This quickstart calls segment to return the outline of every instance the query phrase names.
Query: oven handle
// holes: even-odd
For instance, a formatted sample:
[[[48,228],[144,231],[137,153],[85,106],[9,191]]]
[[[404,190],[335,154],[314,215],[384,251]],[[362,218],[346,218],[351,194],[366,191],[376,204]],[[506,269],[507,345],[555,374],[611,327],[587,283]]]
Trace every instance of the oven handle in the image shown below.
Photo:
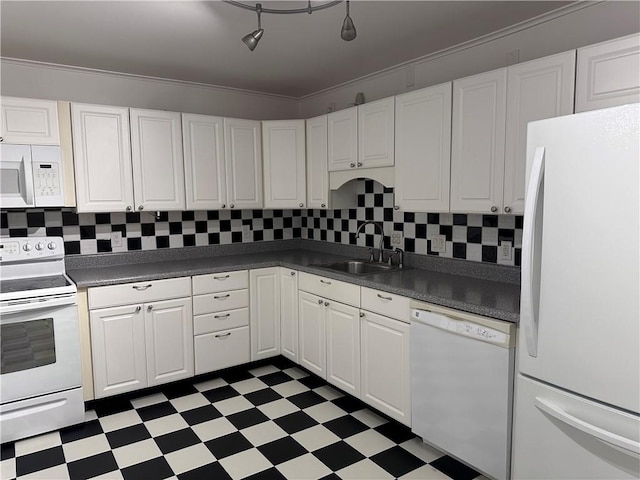
[[[23,303],[19,301],[8,301],[2,305],[2,316],[25,313],[33,311],[65,306],[76,304],[76,294],[69,294],[53,298],[48,299],[38,302],[27,302]]]

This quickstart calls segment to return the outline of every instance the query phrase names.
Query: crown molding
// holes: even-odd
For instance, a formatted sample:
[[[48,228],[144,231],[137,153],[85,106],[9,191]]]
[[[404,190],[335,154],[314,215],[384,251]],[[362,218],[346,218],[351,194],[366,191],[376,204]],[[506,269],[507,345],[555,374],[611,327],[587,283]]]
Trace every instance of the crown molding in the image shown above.
[[[366,81],[374,80],[389,74],[397,72],[411,66],[415,66],[466,50],[525,30],[550,21],[605,2],[607,0],[589,1],[578,0],[574,3],[567,5],[525,21],[512,25],[496,31],[450,47],[410,60],[392,66],[309,94],[297,97],[298,101],[308,100],[328,93]]]
[[[92,68],[59,64],[38,61],[8,57],[0,57],[0,62],[10,64],[21,66],[43,68],[48,69],[88,75],[107,76],[135,80],[192,87],[242,95],[247,95],[298,101],[297,97],[278,94],[274,94],[250,90],[204,83],[150,76],[111,71]]]

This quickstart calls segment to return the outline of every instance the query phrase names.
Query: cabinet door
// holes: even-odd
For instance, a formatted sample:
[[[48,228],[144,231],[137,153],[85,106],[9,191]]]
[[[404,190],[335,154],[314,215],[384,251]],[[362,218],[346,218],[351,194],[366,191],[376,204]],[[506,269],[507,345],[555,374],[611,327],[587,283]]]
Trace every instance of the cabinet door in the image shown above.
[[[333,301],[325,301],[326,337],[327,354],[326,363],[326,380],[343,390],[357,397],[360,397],[360,338],[359,309]]]
[[[262,134],[264,162],[264,208],[304,208],[306,200],[305,154],[305,124],[303,120],[262,121]]]
[[[306,167],[307,175],[307,208],[329,209],[329,180],[327,160],[327,145],[328,141],[327,134],[327,115],[323,115],[306,121],[306,151],[307,163]]]
[[[280,294],[281,308],[280,316],[281,342],[281,351],[282,355],[299,364],[298,353],[298,276],[296,271],[282,267],[280,269],[280,286],[281,290]]]
[[[280,267],[272,267],[263,269],[251,270],[249,275],[250,279],[250,321],[251,343],[251,361],[274,356],[280,355]]]
[[[299,364],[326,380],[326,336],[324,307],[322,298],[303,291],[299,291]]]
[[[9,97],[1,97],[0,136],[4,143],[15,144],[50,145],[60,145],[57,105],[56,101],[41,100]]]
[[[410,383],[409,324],[369,312],[363,312],[365,316],[361,317],[361,348],[362,390],[361,399],[384,413],[406,425],[411,426]]]
[[[72,117],[72,128],[77,204],[77,212],[108,212],[131,211],[134,205],[133,196],[132,166],[129,131],[129,113],[127,108],[101,106],[73,103],[71,107]]]
[[[578,49],[576,84],[576,96],[575,111],[580,112],[633,103],[640,101],[640,34],[634,34],[629,36]]]
[[[225,208],[227,203],[224,152],[223,118],[217,117],[182,113],[182,126],[186,199],[186,209],[191,210],[213,210]]]
[[[401,95],[396,97],[395,130],[395,177],[396,181],[395,196],[396,207],[403,210],[423,212],[449,212],[450,171],[451,155],[451,118],[452,84],[450,82]]]
[[[529,122],[573,113],[575,58],[575,50],[560,54],[512,66],[507,68],[507,102],[503,208],[501,213],[509,213],[520,214],[524,213],[525,182],[526,172],[526,149],[527,127]]]
[[[357,167],[358,159],[358,116],[357,107],[351,108],[328,114],[327,118],[328,122],[328,171],[348,170]]]
[[[224,122],[225,140],[225,164],[227,180],[227,186],[228,208],[236,209],[259,208],[263,207],[262,166],[262,149],[260,125],[259,121],[225,118]]]
[[[130,109],[131,127],[131,141],[135,203],[138,210],[185,210],[184,168],[183,163],[181,124],[181,118],[179,113],[150,110]]]
[[[358,167],[366,167],[394,166],[394,96],[384,99],[358,106]]]
[[[506,68],[493,71],[454,81],[453,88],[451,181],[451,195],[450,210],[454,212],[475,213],[498,213],[502,207],[504,162],[505,114],[506,92]]]
[[[177,299],[155,302],[144,305],[144,310],[148,386],[152,386],[194,376],[193,323],[190,297]]]
[[[145,347],[145,331],[144,316],[142,312],[142,305],[138,304],[90,311],[91,337],[95,399],[147,387],[147,369]]]

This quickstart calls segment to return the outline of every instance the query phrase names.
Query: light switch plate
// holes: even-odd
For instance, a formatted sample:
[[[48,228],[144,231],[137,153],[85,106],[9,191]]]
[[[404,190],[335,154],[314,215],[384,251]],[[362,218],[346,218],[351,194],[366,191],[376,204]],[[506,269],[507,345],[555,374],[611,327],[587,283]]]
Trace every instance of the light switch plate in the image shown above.
[[[446,252],[446,236],[444,235],[433,235],[431,239],[431,249],[433,252],[444,253]]]
[[[498,256],[499,260],[509,261],[512,257],[512,242],[510,241],[501,241],[500,245],[498,249]]]
[[[110,233],[111,246],[114,247],[121,247],[122,245],[122,232],[118,231],[114,231]]]
[[[395,247],[399,247],[402,248],[403,246],[403,233],[398,231],[393,231],[391,234],[391,246]]]

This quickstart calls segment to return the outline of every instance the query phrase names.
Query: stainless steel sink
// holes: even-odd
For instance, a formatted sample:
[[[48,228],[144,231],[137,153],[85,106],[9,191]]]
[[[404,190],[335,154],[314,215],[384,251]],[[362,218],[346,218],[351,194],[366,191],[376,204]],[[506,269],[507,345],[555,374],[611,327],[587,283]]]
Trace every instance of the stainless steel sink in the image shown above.
[[[396,265],[389,265],[385,263],[375,263],[362,260],[348,260],[348,261],[329,264],[316,265],[320,267],[356,275],[364,275],[397,270],[400,268]]]

